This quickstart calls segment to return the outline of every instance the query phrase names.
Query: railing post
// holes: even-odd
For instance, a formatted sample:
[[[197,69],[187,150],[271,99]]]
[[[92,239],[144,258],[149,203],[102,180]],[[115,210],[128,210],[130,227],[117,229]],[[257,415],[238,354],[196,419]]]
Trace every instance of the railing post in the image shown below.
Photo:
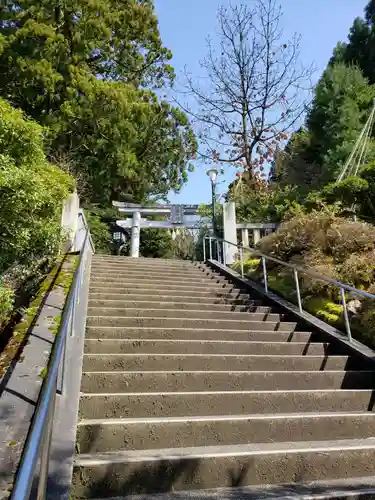
[[[241,276],[243,279],[244,275],[244,270],[243,253],[243,247],[241,246],[239,247],[240,255],[241,271]]]
[[[206,262],[206,242],[207,238],[205,236],[203,239],[203,262]]]
[[[41,449],[40,457],[40,471],[38,483],[37,500],[45,500],[46,496],[47,483],[48,479],[49,464],[50,460],[50,450],[52,438],[53,425],[55,409],[56,397],[57,385],[52,393],[48,411],[47,422],[44,430],[43,437],[43,441]]]
[[[213,256],[212,253],[212,237],[209,237],[209,251],[210,259],[211,261]]]
[[[262,265],[263,269],[264,287],[267,294],[268,292],[268,279],[267,275],[266,260],[264,256],[262,256]]]
[[[293,269],[293,270],[295,282],[297,297],[297,301],[299,309],[299,310],[302,314],[303,311],[301,298],[300,289],[299,283],[298,272],[296,268]]]
[[[346,330],[348,338],[348,339],[351,343],[352,339],[351,330],[347,307],[344,288],[340,287],[341,302],[342,302],[344,317]]]
[[[223,254],[223,263],[226,267],[226,251],[227,245],[225,241],[222,242]]]

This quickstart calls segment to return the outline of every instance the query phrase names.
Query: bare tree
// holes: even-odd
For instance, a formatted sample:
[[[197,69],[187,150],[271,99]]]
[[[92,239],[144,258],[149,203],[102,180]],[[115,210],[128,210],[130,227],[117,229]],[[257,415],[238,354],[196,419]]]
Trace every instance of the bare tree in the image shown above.
[[[304,68],[298,64],[300,39],[296,34],[291,41],[284,42],[281,25],[282,11],[275,0],[255,0],[251,7],[246,3],[219,8],[218,15],[220,45],[215,49],[211,39],[208,40],[208,54],[200,64],[205,73],[201,82],[195,80],[186,72],[187,91],[195,99],[197,106],[187,108],[197,125],[199,137],[204,149],[199,152],[208,161],[229,163],[243,166],[253,178],[264,170],[264,165],[272,161],[276,150],[288,137],[288,132],[303,114],[306,108],[307,90],[311,89],[312,67]]]

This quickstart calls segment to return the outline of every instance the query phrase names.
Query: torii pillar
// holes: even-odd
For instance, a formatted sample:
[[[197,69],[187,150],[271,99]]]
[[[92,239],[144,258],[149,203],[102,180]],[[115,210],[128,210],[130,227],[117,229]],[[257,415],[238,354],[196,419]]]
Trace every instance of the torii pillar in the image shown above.
[[[237,244],[237,236],[236,219],[235,202],[227,202],[223,204],[223,216],[224,236],[224,240],[231,242],[233,245],[226,243],[224,244],[225,254],[225,261],[227,265],[233,264],[236,260],[236,255],[238,251]]]

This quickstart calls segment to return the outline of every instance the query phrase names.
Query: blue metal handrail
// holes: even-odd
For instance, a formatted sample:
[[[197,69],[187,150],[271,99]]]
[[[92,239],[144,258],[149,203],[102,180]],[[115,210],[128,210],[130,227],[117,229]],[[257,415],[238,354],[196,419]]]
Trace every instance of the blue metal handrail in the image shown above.
[[[67,298],[64,308],[58,333],[51,353],[46,376],[43,383],[32,423],[24,448],[10,500],[27,500],[30,495],[37,464],[40,457],[40,471],[38,481],[37,500],[44,500],[46,495],[53,425],[59,370],[62,362],[62,374],[65,370],[65,352],[68,335],[72,333],[74,326],[75,303],[79,294],[82,282],[82,276],[87,244],[93,249],[90,232],[82,211],[81,215],[85,229],[85,236],[79,256],[79,260]]]
[[[203,240],[203,248],[204,260],[206,260],[206,241],[209,240],[209,251],[210,259],[212,259],[212,241],[215,241],[218,249],[221,242],[222,246],[222,260],[220,251],[217,252],[219,262],[220,260],[226,266],[226,245],[233,246],[239,249],[241,268],[241,276],[244,277],[244,261],[243,256],[245,250],[260,258],[262,262],[262,267],[264,286],[266,293],[268,293],[267,261],[270,261],[292,270],[294,276],[298,307],[300,312],[303,313],[302,301],[299,283],[299,273],[310,276],[318,281],[324,282],[335,286],[340,289],[340,296],[343,309],[346,331],[348,336],[348,340],[351,341],[352,337],[348,311],[346,302],[345,291],[371,299],[375,299],[375,295],[370,293],[332,279],[325,276],[322,276],[309,269],[278,259],[253,248],[244,246],[215,236],[205,236]]]

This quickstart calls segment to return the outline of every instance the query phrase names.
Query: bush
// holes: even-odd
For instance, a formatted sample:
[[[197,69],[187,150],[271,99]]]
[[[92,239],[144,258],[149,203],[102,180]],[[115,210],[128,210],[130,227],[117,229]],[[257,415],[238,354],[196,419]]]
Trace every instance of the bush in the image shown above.
[[[311,270],[319,275],[333,279],[373,293],[375,292],[375,226],[362,222],[353,222],[323,210],[300,215],[283,224],[276,232],[264,238],[259,242],[258,247],[261,251]],[[318,280],[304,273],[300,273],[300,288],[305,309],[329,323],[339,327],[343,326],[342,310],[338,287]],[[371,346],[375,347],[375,300],[369,300],[359,297],[357,311],[352,321],[352,329],[357,338]],[[275,291],[295,303],[292,279],[292,273],[280,265],[270,266],[270,285]]]
[[[12,289],[0,283],[0,328],[9,320],[12,312],[14,300],[14,293]]]
[[[354,222],[341,218],[336,218],[327,231],[327,252],[332,254],[337,260],[341,261],[354,253],[370,251],[375,248],[375,226],[362,222]]]
[[[343,263],[338,266],[338,273],[342,282],[353,286],[357,288],[368,288],[375,280],[375,251],[371,250],[363,253],[356,253],[349,256]]]
[[[96,253],[107,254],[112,254],[112,237],[110,229],[107,223],[102,221],[101,217],[90,212],[86,212],[87,222],[89,226],[91,235],[95,246]]]
[[[1,212],[0,225],[0,272],[3,276],[6,271],[6,286],[2,285],[0,289],[0,324],[7,319],[12,302],[14,292],[22,287],[22,283],[38,268],[39,264],[53,259],[60,249],[62,235],[61,226],[62,203],[74,188],[74,182],[71,176],[47,162],[43,149],[43,128],[24,117],[21,111],[13,109],[6,101],[0,99],[0,208]]]
[[[301,214],[282,224],[277,231],[261,239],[257,246],[263,253],[278,257],[283,260],[290,260],[293,256],[302,254],[316,248],[324,252],[328,250],[327,232],[335,219],[335,217],[331,212],[322,212],[314,211],[309,214]]]
[[[0,272],[15,263],[23,263],[32,262],[48,255],[55,255],[59,249],[61,233],[61,215],[62,203],[74,186],[73,178],[47,162],[43,150],[43,130],[40,126],[25,118],[21,112],[12,108],[8,103],[0,99],[0,206],[1,210],[0,229]]]

